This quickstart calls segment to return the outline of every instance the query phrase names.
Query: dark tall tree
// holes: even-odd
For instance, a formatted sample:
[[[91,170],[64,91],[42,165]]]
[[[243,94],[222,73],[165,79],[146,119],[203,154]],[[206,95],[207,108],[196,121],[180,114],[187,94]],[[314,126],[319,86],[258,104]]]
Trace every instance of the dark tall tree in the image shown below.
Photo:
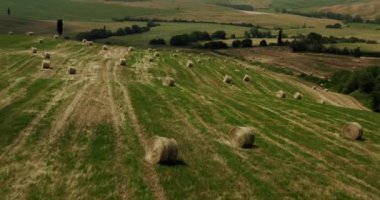
[[[11,11],[9,7],[8,6],[7,13],[9,17],[11,15]]]
[[[283,44],[282,39],[283,35],[282,37],[283,30],[281,29],[280,28],[278,35],[277,42],[278,46],[282,46]]]
[[[63,32],[63,20],[62,19],[58,19],[57,22],[57,33],[61,36]]]

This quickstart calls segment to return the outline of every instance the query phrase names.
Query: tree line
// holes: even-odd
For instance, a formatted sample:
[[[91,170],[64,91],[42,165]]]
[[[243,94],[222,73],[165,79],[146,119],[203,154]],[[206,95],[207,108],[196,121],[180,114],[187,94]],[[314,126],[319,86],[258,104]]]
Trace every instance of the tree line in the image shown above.
[[[76,35],[76,39],[79,40],[84,40],[82,39],[90,40],[103,39],[108,38],[112,36],[123,36],[133,34],[137,34],[146,32],[150,31],[150,29],[149,24],[146,26],[133,25],[130,27],[119,28],[115,31],[109,30],[104,26],[103,28],[93,29],[89,31],[83,32],[81,32]]]
[[[341,71],[334,73],[331,79],[331,88],[341,93],[348,94],[352,94],[356,93],[363,94],[364,98],[368,101],[372,110],[376,112],[380,112],[380,67],[376,66],[374,67],[370,67],[365,69],[353,71]]]

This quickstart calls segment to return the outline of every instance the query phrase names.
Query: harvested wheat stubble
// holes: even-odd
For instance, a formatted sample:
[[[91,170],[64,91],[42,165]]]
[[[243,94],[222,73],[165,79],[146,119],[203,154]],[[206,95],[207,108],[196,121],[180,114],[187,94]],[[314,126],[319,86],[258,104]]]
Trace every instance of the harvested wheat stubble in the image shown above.
[[[120,65],[125,66],[127,62],[125,58],[121,58],[120,61]]]
[[[223,78],[223,82],[228,83],[232,83],[232,77],[228,75],[225,75],[224,80]]]
[[[229,135],[231,138],[231,144],[236,147],[241,148],[249,148],[253,147],[254,142],[255,138],[255,135],[252,129],[253,128],[245,127],[234,127],[229,131]]]
[[[33,54],[37,53],[37,48],[33,47],[31,49]]]
[[[298,100],[302,100],[303,96],[298,92],[296,92],[293,96],[294,99]]]
[[[174,78],[170,77],[165,77],[164,79],[163,77],[162,84],[165,86],[175,86],[175,82]]]
[[[54,35],[53,38],[54,39],[56,40],[59,39],[59,35]]]
[[[105,45],[102,47],[102,51],[103,50],[105,51],[109,49],[107,45]]]
[[[50,59],[51,57],[51,53],[49,52],[44,52],[44,56],[42,56],[46,59]]]
[[[194,66],[193,61],[189,60],[188,61],[186,65],[189,69],[190,68]]]
[[[26,35],[28,36],[32,36],[36,34],[33,32],[27,32]]]
[[[74,67],[69,67],[69,71],[68,69],[69,74],[73,75],[76,74],[76,68]]]
[[[252,81],[251,80],[251,77],[247,74],[243,77],[243,81],[248,82]]]
[[[49,69],[50,67],[50,61],[46,60],[43,60],[42,65],[43,69]]]
[[[280,90],[276,93],[276,96],[279,98],[286,98],[286,93],[284,91]]]
[[[354,140],[360,140],[362,138],[363,134],[363,129],[361,125],[359,123],[355,122],[349,122],[344,125],[342,129],[341,136],[347,139]]]
[[[156,136],[155,136],[148,142],[150,143],[147,150],[145,158],[145,161],[151,164],[171,164],[175,163],[178,159],[178,144],[176,140],[175,139]]]

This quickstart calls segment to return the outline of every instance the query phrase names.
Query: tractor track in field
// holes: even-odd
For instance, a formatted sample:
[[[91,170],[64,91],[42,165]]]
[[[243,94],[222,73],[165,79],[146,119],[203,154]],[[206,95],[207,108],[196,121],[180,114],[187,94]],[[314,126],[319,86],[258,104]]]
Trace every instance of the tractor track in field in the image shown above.
[[[132,128],[137,134],[140,142],[143,147],[145,153],[147,152],[148,144],[148,139],[146,134],[143,129],[140,125],[133,106],[128,89],[126,88],[117,75],[116,70],[113,70],[113,79],[122,91],[123,96],[123,100],[127,108],[128,117],[131,121]],[[145,182],[153,193],[154,197],[159,200],[163,200],[167,199],[166,195],[163,188],[160,184],[160,181],[158,175],[153,166],[145,162],[143,168],[144,174],[144,180]]]

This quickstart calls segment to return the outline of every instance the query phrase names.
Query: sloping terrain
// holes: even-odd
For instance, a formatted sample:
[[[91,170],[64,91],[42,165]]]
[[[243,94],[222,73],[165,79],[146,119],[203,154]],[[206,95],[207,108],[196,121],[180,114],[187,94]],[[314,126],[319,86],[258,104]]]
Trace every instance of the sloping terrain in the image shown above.
[[[240,61],[210,54],[183,50],[175,54],[174,50],[160,50],[160,55],[149,61],[155,51],[140,49],[130,52],[124,47],[111,46],[109,51],[102,51],[100,45],[86,46],[77,42],[46,39],[43,44],[37,44],[38,37],[12,36],[2,36],[0,42],[0,196],[6,199],[201,199],[316,199],[378,199],[380,183],[380,144],[380,115],[368,111],[350,97],[321,90],[315,90],[294,78],[269,72]],[[155,135],[175,138],[179,142],[181,163],[173,166],[152,166],[144,162],[143,157],[149,138]],[[234,126],[252,126],[256,133],[255,148],[242,150],[230,146],[227,131]],[[348,141],[339,136],[342,125],[349,121],[358,121],[365,129],[364,141]],[[41,66],[43,50],[52,52],[51,69],[43,70]],[[162,86],[161,79],[167,76],[175,77],[176,87]],[[277,99],[274,94],[280,89],[288,92],[288,99]],[[68,66],[76,66],[78,74],[72,76],[67,73]],[[297,91],[304,95],[304,100],[294,100],[290,97]],[[232,76],[233,84],[225,84],[222,80],[225,74]],[[246,83],[241,80],[246,73],[252,77],[252,82]],[[127,57],[127,66],[119,66],[119,58]],[[195,64],[193,68],[186,68],[186,62],[191,59]],[[39,49],[38,54],[30,54],[31,45]],[[319,97],[327,99],[327,105],[318,104]]]

